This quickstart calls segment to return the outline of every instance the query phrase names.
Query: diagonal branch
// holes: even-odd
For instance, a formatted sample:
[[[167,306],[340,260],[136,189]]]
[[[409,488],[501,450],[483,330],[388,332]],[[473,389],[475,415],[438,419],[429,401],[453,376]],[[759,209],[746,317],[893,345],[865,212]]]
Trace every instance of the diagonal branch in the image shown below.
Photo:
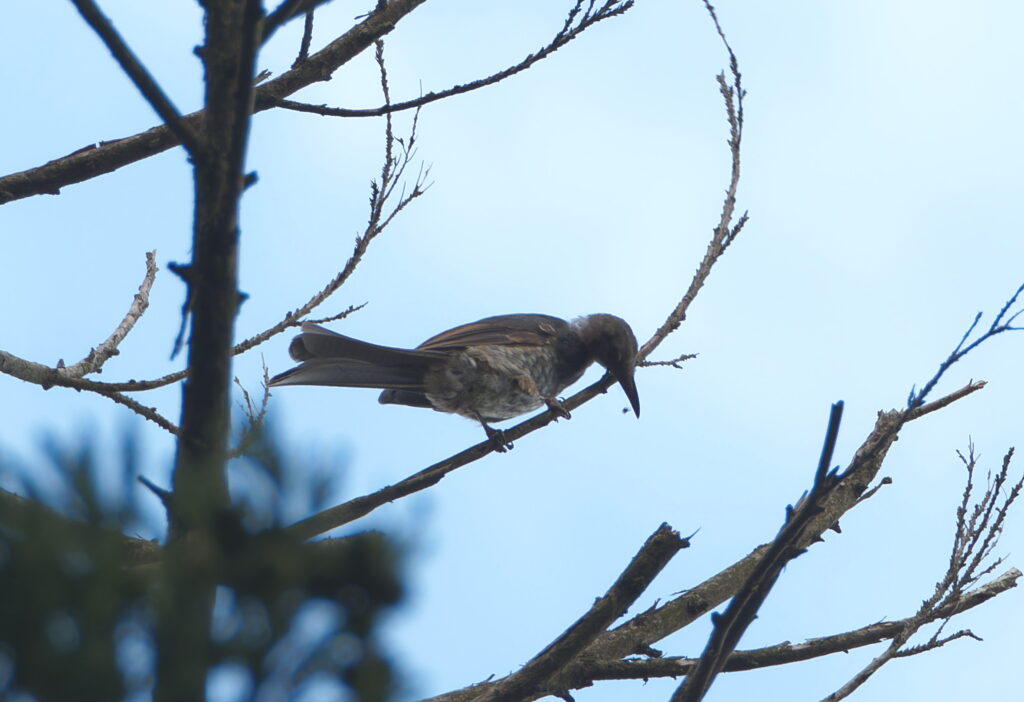
[[[656,576],[679,550],[688,546],[689,542],[666,524],[662,524],[651,536],[604,596],[598,599],[589,611],[521,669],[488,689],[486,693],[476,698],[476,702],[517,702],[543,689],[548,678],[561,669],[599,634],[624,613],[647,588]]]
[[[842,478],[828,469],[831,464],[844,404],[838,401],[832,406],[824,443],[812,490],[789,514],[783,528],[759,559],[756,567],[733,597],[723,614],[712,618],[714,629],[697,664],[671,698],[673,702],[697,702],[702,699],[734,650],[772,589],[786,564],[800,554],[807,529],[817,515],[822,512],[824,502],[832,492],[840,486]]]
[[[71,0],[85,20],[94,30],[111,52],[115,59],[164,122],[170,131],[193,157],[199,158],[203,153],[201,145],[192,126],[182,120],[182,116],[144,66],[127,45],[109,20],[92,0]]]
[[[908,408],[916,409],[924,403],[924,399],[937,384],[949,368],[987,340],[995,336],[1008,331],[1022,331],[1024,327],[1017,327],[1013,325],[1018,316],[1024,312],[1024,308],[1006,317],[1011,309],[1017,302],[1024,290],[1023,283],[1018,288],[1009,298],[994,318],[989,328],[976,339],[967,343],[982,317],[979,311],[958,344],[941,364],[938,370],[919,392],[913,387],[908,398]]]

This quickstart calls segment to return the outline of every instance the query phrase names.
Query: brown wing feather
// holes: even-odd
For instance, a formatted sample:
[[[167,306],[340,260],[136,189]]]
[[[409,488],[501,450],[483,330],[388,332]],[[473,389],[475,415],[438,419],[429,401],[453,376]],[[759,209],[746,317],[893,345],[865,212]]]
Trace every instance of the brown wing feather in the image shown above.
[[[570,326],[565,320],[552,316],[537,314],[515,314],[490,317],[478,321],[453,328],[435,335],[418,346],[418,350],[448,350],[477,345],[541,345],[566,329]]]

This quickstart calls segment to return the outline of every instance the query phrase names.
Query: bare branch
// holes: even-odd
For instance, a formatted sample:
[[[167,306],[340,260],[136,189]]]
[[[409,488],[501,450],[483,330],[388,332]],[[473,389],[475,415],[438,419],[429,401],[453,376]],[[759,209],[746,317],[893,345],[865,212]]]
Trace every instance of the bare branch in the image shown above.
[[[925,415],[943,408],[949,404],[985,387],[986,381],[970,381],[968,384],[959,390],[955,391],[940,399],[917,407],[909,412],[908,421],[912,421]]]
[[[286,23],[300,14],[306,13],[307,32],[312,23],[312,15],[315,8],[331,0],[284,0],[278,8],[268,15],[264,21],[263,32],[261,43],[265,44],[276,31]],[[308,49],[308,40],[304,39],[303,43]]]
[[[290,526],[299,538],[310,538],[364,516],[383,504],[430,487],[438,482],[447,474],[492,452],[494,446],[488,441],[484,441],[430,466],[396,484],[330,508]],[[638,356],[641,362],[684,318],[686,309],[710,273],[711,268],[738,233],[746,220],[744,216],[733,226],[731,221],[739,175],[739,152],[742,129],[742,91],[739,85],[740,76],[737,69],[734,74],[734,86],[726,95],[731,132],[730,147],[733,158],[733,169],[722,218],[715,232],[706,255],[689,289],[667,321],[643,348]],[[615,381],[611,374],[606,374],[603,378],[561,402],[565,410],[572,411],[596,396],[607,391]],[[509,442],[514,441],[558,419],[559,415],[549,410],[502,432]]]
[[[107,392],[98,392],[101,396],[107,397],[117,403],[127,407],[144,418],[156,424],[163,429],[175,436],[180,436],[181,432],[180,428],[164,417],[154,408],[145,406],[137,401],[118,392],[109,391]]]
[[[177,145],[181,142],[166,124],[132,136],[91,145],[32,169],[0,177],[0,204],[40,194],[58,194],[61,187],[85,181],[164,151]],[[260,84],[255,90],[252,111],[257,112],[272,108],[278,100],[316,82],[328,80],[333,72],[363,51],[377,39],[393,30],[396,24],[426,0],[392,0],[378,7],[362,21],[297,67],[286,72],[274,79]],[[183,117],[182,122],[195,132],[200,128],[205,112],[197,111]]]
[[[1024,290],[1024,284],[1021,284],[996,315],[988,329],[971,343],[967,344],[968,339],[975,329],[983,315],[979,311],[956,347],[940,365],[938,370],[919,392],[912,388],[907,403],[909,409],[917,409],[923,404],[925,399],[949,368],[987,340],[1006,331],[1018,331],[1024,328],[1013,326],[1013,322],[1024,310],[1020,310],[1006,318],[1010,310]]]
[[[305,17],[303,35],[300,44],[300,48],[297,56],[291,67],[294,68],[307,59],[312,37],[314,18],[314,10],[310,9],[305,12]]]
[[[84,359],[69,367],[63,367],[63,361],[58,361],[55,368],[21,358],[8,352],[0,350],[0,372],[30,383],[39,385],[44,389],[59,386],[94,392],[128,408],[176,436],[180,433],[179,428],[160,414],[155,408],[145,406],[121,393],[115,386],[120,384],[107,384],[85,379],[82,375],[101,371],[104,363],[112,356],[118,354],[118,347],[148,306],[148,298],[157,270],[155,263],[155,252],[147,252],[147,272],[125,316],[110,336],[98,347],[91,350]]]
[[[816,517],[823,512],[825,501],[842,483],[835,471],[829,471],[838,434],[843,408],[842,401],[832,405],[823,447],[812,489],[787,516],[786,522],[775,539],[767,548],[750,574],[734,596],[723,614],[712,618],[714,629],[696,666],[671,698],[673,702],[696,702],[702,699],[760,609],[786,564],[799,555],[808,542],[806,534]],[[820,538],[820,533],[811,538]]]
[[[1000,535],[1007,512],[1024,487],[1024,474],[1005,495],[1003,489],[1008,477],[1013,448],[1005,455],[1000,469],[990,481],[984,494],[972,506],[974,486],[973,478],[976,461],[971,445],[967,457],[961,456],[967,472],[966,484],[962,499],[956,511],[956,525],[949,563],[943,576],[937,583],[933,594],[923,601],[917,613],[906,621],[885,650],[825,700],[834,702],[848,697],[884,665],[895,658],[918,654],[938,647],[963,636],[975,636],[969,632],[960,632],[941,638],[941,627],[926,643],[908,648],[903,647],[925,624],[941,619],[945,622],[962,610],[965,590],[999,565],[1001,559],[986,567],[981,567],[991,555]]]
[[[123,40],[110,21],[99,9],[92,0],[71,0],[81,15],[103,41],[122,68],[173,134],[193,157],[198,158],[203,155],[202,146],[191,125],[182,120],[182,116],[143,65]]]
[[[306,316],[340,288],[354,272],[373,239],[388,227],[396,216],[414,200],[424,194],[428,188],[429,169],[420,169],[409,193],[399,192],[397,202],[388,209],[404,177],[407,168],[415,156],[416,131],[419,121],[414,117],[407,139],[395,138],[390,116],[386,119],[384,155],[380,181],[371,183],[370,209],[367,225],[361,235],[357,236],[352,253],[342,270],[318,292],[302,305],[286,314],[282,321],[270,328],[238,344],[233,350],[234,354],[242,353],[290,327],[297,326]],[[382,90],[387,101],[389,93],[383,54],[383,42],[378,42],[376,57],[380,72]],[[323,321],[330,321],[342,318],[364,306],[360,305],[348,309]],[[400,145],[400,152],[396,154],[395,143]]]
[[[399,191],[408,166],[414,160],[418,120],[414,117],[408,136],[404,138],[395,138],[390,117],[386,120],[385,141],[385,154],[379,182],[371,183],[370,211],[365,229],[356,239],[353,251],[342,270],[304,304],[285,314],[282,320],[269,328],[236,344],[231,350],[232,356],[244,353],[291,327],[297,326],[312,311],[338,290],[352,275],[365,254],[371,241],[379,234],[415,199],[423,195],[429,188],[429,168],[421,168],[409,192]],[[57,385],[95,392],[109,396],[113,393],[145,391],[165,386],[189,377],[189,368],[151,380],[110,383],[90,380],[70,375],[37,363],[26,361],[6,352],[0,351],[0,371],[47,387]],[[345,317],[364,306],[358,304],[320,321],[334,321]],[[381,47],[378,57],[381,73],[382,89],[387,90],[387,80]],[[399,200],[391,205],[397,194]]]
[[[638,654],[657,655],[651,648],[652,644],[692,622],[735,594],[757,569],[757,564],[763,561],[770,545],[766,544],[715,576],[664,605],[642,612],[620,626],[599,636],[557,675],[550,679],[545,690],[521,699],[533,699],[589,685],[595,680],[690,675],[698,662],[694,659],[673,659],[638,661],[620,661],[625,657]],[[1022,573],[1012,568],[992,582],[968,592],[959,591],[943,600],[925,614],[897,621],[874,624],[854,631],[816,639],[797,645],[784,644],[754,651],[736,652],[728,656],[722,671],[746,670],[813,658],[898,637],[915,621],[926,623],[942,620],[980,604],[1015,586]],[[881,413],[875,429],[857,452],[844,477],[824,502],[823,511],[812,519],[810,526],[797,543],[796,548],[806,548],[834,523],[835,515],[855,505],[863,488],[859,483],[880,467],[887,446],[885,442],[902,412]],[[474,686],[432,698],[432,702],[459,702],[476,698],[498,682]],[[959,391],[948,402],[965,395]]]
[[[731,156],[731,173],[720,220],[714,231],[705,254],[686,292],[656,332],[641,348],[638,354],[638,360],[645,360],[656,347],[685,320],[688,308],[708,278],[715,264],[739,234],[748,219],[746,212],[733,224],[740,174],[742,137],[744,115],[743,100],[746,94],[743,88],[737,60],[720,27],[712,6],[704,1],[730,57],[731,82],[727,81],[723,73],[717,77],[725,104],[730,133],[728,144]]]
[[[477,702],[515,702],[543,690],[548,678],[562,668],[601,632],[629,608],[680,549],[690,544],[667,525],[663,524],[650,537],[605,595],[597,600],[588,612],[520,670],[490,687],[485,693],[476,698]]]
[[[69,378],[80,378],[88,374],[102,371],[103,364],[111,357],[119,353],[119,345],[149,306],[149,295],[158,269],[155,262],[155,251],[146,252],[146,274],[124,318],[108,338],[96,348],[90,350],[86,357],[77,363],[66,367],[59,363],[56,371]]]
[[[814,638],[799,644],[784,643],[763,648],[733,652],[724,666],[723,672],[746,671],[810,660],[835,653],[843,653],[893,638],[911,622],[911,617],[900,620],[869,625],[849,632],[823,637]],[[597,661],[587,664],[587,680],[643,679],[658,677],[672,677],[688,675],[697,664],[698,658],[666,657],[646,660],[636,659]],[[963,595],[956,601],[935,612],[933,621],[969,610],[1016,586],[1022,574],[1018,569],[1011,569],[996,579]],[[956,635],[942,639],[943,643],[961,636]]]
[[[960,638],[971,638],[977,641],[984,641],[970,630],[961,630],[951,635],[940,638],[936,637],[921,645],[905,648],[896,653],[894,657],[897,658],[908,657],[921,654],[941,647],[950,642]]]
[[[285,109],[325,116],[348,117],[376,117],[410,109],[417,109],[433,102],[495,84],[526,70],[563,47],[592,26],[603,20],[625,13],[634,5],[633,0],[606,0],[601,7],[594,10],[594,1],[576,0],[561,29],[548,44],[537,51],[528,55],[518,63],[492,75],[437,92],[430,92],[418,98],[393,104],[389,101],[377,108],[358,109],[329,107],[325,105],[316,105],[288,100],[279,100],[275,105]]]
[[[648,367],[669,366],[678,369],[682,369],[681,363],[685,361],[694,359],[698,357],[698,354],[694,353],[683,354],[673,359],[662,361],[642,361],[637,364],[638,367]]]
[[[236,376],[233,381],[242,393],[241,408],[246,417],[247,426],[243,427],[237,447],[229,452],[228,458],[236,458],[245,454],[251,447],[259,435],[265,420],[270,396],[269,387],[269,370],[264,362],[263,369],[262,391],[259,406],[256,405],[248,391]]]

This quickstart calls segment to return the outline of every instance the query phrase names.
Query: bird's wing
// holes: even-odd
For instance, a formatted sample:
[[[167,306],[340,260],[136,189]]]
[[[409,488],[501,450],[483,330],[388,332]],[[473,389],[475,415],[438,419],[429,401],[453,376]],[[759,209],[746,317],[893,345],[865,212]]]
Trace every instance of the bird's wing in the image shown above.
[[[552,316],[537,314],[513,314],[490,317],[442,332],[423,342],[416,349],[426,351],[451,350],[479,345],[541,345],[568,328],[569,324],[565,320]]]

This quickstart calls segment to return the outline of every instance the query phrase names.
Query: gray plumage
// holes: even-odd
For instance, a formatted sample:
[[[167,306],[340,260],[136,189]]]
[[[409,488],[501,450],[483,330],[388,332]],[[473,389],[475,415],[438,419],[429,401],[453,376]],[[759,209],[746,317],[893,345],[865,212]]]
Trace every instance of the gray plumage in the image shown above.
[[[638,343],[627,323],[620,318],[605,314],[588,315],[570,322],[551,316],[535,314],[515,314],[492,317],[450,329],[426,340],[415,349],[401,349],[375,345],[338,334],[306,322],[289,347],[290,356],[301,364],[272,378],[269,385],[321,385],[383,388],[379,402],[429,408],[473,418],[483,424],[490,437],[498,433],[486,423],[512,418],[546,405],[567,414],[557,403],[557,394],[579,379],[595,360],[609,370],[619,382],[638,417],[640,403],[633,378]]]

